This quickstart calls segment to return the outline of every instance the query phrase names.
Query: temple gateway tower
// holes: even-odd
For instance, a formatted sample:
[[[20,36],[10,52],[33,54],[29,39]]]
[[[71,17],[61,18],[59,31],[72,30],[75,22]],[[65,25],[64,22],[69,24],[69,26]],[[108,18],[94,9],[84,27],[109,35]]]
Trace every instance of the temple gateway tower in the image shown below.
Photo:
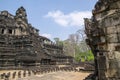
[[[95,80],[119,80],[120,78],[120,0],[98,0],[98,1],[95,6],[92,13],[93,13],[93,15],[91,19],[89,19],[85,18],[85,30],[87,37],[86,41],[87,43],[91,48],[95,58],[95,75]]]

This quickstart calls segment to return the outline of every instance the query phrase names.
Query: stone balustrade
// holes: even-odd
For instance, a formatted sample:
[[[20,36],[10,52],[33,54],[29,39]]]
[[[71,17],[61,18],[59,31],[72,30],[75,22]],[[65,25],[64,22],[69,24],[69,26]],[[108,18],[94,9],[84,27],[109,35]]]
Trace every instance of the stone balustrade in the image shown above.
[[[79,67],[78,66],[74,66],[73,65],[69,66],[65,66],[63,67],[55,66],[49,66],[35,67],[32,68],[32,67],[28,69],[20,70],[12,71],[14,72],[8,71],[10,72],[0,74],[0,80],[14,80],[21,79],[27,77],[36,75],[40,75],[49,73],[61,71],[70,72],[72,71],[77,72],[81,71]]]

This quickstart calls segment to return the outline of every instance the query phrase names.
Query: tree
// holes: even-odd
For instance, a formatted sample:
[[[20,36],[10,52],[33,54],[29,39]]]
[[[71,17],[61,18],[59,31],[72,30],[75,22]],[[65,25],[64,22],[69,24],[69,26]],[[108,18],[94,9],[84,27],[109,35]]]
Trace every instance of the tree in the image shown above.
[[[66,53],[71,55],[77,60],[75,61],[80,61],[93,60],[94,59],[92,53],[91,55],[91,51],[89,47],[86,43],[85,41],[86,37],[85,32],[84,34],[84,29],[82,29],[78,30],[75,34],[70,34],[68,38],[66,43],[68,44],[65,46],[67,49],[65,49]]]
[[[73,52],[74,54],[74,48],[69,40],[67,40],[69,39],[65,40],[63,44],[64,48],[63,47],[65,54],[65,55],[70,56],[74,56]]]
[[[85,32],[84,34],[84,29],[79,29],[76,33],[72,34],[71,34],[67,37],[69,38],[65,40],[63,41],[62,41],[58,38],[54,38],[56,44],[65,46],[63,48],[65,55],[69,56],[73,56],[74,57],[76,61],[84,61],[88,60],[86,61],[94,60],[94,59],[93,55],[89,47],[86,43],[85,41],[86,37]]]
[[[60,39],[58,38],[54,38],[55,43],[58,44],[59,44]]]
[[[63,46],[63,41],[62,41],[58,38],[54,38],[55,43],[58,45]]]

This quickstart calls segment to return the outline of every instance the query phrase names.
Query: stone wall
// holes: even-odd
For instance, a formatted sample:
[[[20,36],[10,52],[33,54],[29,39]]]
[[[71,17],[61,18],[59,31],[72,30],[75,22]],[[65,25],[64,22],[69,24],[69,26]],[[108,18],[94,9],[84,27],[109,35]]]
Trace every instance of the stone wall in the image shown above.
[[[95,66],[96,72],[95,70],[96,79],[103,80],[118,80],[120,77],[120,0],[100,0],[96,3],[95,8],[94,10],[93,8],[93,15],[91,19],[89,19],[85,18],[85,30],[87,37],[86,41],[87,43],[91,48],[95,58]]]

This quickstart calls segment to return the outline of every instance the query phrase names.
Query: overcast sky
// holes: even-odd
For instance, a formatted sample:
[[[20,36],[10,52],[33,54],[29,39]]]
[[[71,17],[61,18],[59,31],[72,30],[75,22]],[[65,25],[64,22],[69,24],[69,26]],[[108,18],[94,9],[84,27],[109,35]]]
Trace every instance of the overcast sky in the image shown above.
[[[63,40],[67,39],[69,34],[75,33],[76,31],[84,26],[84,23],[83,18],[87,17],[90,18],[91,16],[91,12],[94,7],[94,6],[97,1],[98,0],[0,0],[0,11],[6,10],[10,12],[11,14],[15,15],[16,10],[20,7],[23,6],[26,10],[29,23],[30,23],[36,28],[40,30],[40,35],[43,35],[51,39],[57,37],[58,37],[62,40]]]

